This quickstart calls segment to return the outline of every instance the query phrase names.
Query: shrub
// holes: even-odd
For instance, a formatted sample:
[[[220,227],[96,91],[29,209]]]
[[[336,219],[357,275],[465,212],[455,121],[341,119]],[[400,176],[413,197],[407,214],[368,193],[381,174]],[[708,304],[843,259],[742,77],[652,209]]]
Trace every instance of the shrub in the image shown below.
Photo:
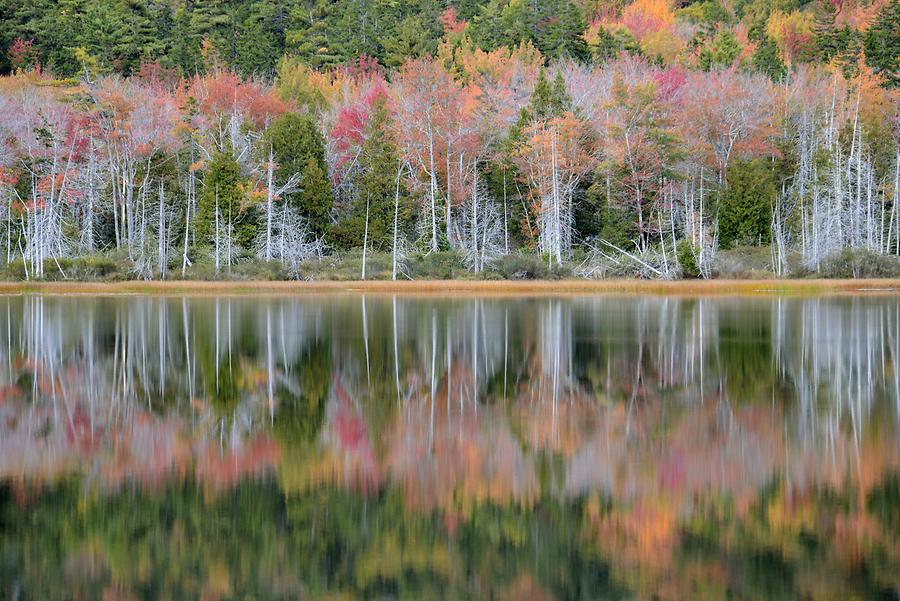
[[[88,281],[129,279],[127,261],[101,255],[89,255],[83,257],[75,258],[45,259],[43,266],[44,275],[43,280],[48,281]],[[31,265],[26,266],[22,258],[9,263],[2,272],[2,278],[10,280],[26,280],[26,275],[34,279],[31,270]]]
[[[718,277],[738,279],[761,279],[773,277],[772,262],[772,246],[740,246],[727,250],[720,250],[716,253],[713,263],[713,271]],[[789,262],[794,256],[789,255]]]
[[[700,270],[695,258],[696,250],[691,241],[685,238],[679,241],[676,248],[678,262],[681,267],[683,277],[688,278],[696,278],[700,276]]]
[[[861,278],[887,278],[900,277],[900,259],[890,255],[881,255],[865,249],[845,249],[830,255],[823,260],[817,275],[824,278],[846,279]]]
[[[325,257],[303,261],[300,266],[300,275],[302,279],[315,280],[354,281],[360,279],[362,268],[362,253],[360,249],[342,252]],[[368,252],[366,258],[366,280],[385,280],[391,278],[392,264],[392,257],[390,253]]]
[[[411,280],[444,280],[465,277],[466,271],[460,254],[454,251],[442,251],[408,257],[406,262],[405,273]]]
[[[187,268],[182,279],[180,266],[176,269],[170,269],[169,278],[204,281],[227,280],[248,280],[275,281],[291,279],[286,267],[277,261],[266,261],[254,258],[239,260],[229,268],[222,265],[217,273],[214,261],[204,256],[196,259],[194,263]]]
[[[488,279],[505,279],[516,280],[547,279],[557,279],[563,275],[562,270],[551,271],[547,262],[540,255],[514,253],[497,257],[490,269],[485,272],[483,278]]]

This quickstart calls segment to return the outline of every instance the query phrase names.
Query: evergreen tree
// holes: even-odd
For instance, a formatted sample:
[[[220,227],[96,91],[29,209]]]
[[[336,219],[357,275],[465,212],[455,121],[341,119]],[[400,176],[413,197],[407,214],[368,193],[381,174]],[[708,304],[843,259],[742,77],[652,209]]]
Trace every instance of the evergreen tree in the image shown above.
[[[546,9],[541,18],[535,23],[536,33],[533,41],[545,56],[555,58],[562,58],[566,57],[583,61],[588,59],[590,54],[582,35],[586,25],[577,6],[569,0],[561,0],[555,3],[549,2],[538,4]]]
[[[545,69],[540,69],[532,94],[530,103],[521,116],[519,126],[523,127],[527,124],[560,116],[569,109],[571,102],[567,92],[565,82],[560,71],[557,72],[552,83],[547,79]]]
[[[399,161],[397,149],[386,132],[389,114],[384,98],[379,98],[373,104],[366,130],[366,137],[360,153],[360,169],[356,177],[354,198],[348,215],[333,228],[334,242],[341,248],[360,247],[367,233],[369,249],[388,251],[392,248],[393,232],[394,206]],[[403,201],[404,216],[401,220],[406,221],[408,210]]]
[[[279,31],[276,25],[279,6],[272,2],[265,0],[245,4],[239,14],[239,23],[235,45],[236,51],[232,65],[240,74],[270,76],[274,73],[277,62],[284,50],[284,42],[283,31]]]
[[[758,72],[768,75],[772,80],[777,82],[782,80],[786,74],[786,68],[782,60],[776,44],[772,39],[767,36],[763,35],[752,58],[753,68]]]
[[[243,248],[249,248],[255,238],[257,227],[257,211],[247,207],[244,183],[239,166],[231,152],[223,152],[215,155],[210,162],[205,173],[202,192],[199,197],[196,227],[196,239],[198,244],[205,247],[215,246],[216,226],[216,210],[218,206],[219,236],[224,236],[226,231],[231,230],[234,244]]]
[[[587,45],[581,35],[586,25],[577,6],[570,0],[554,0],[536,3],[519,0],[492,0],[482,6],[472,23],[472,36],[477,45],[487,51],[502,46],[516,46],[527,41],[531,42],[548,58],[569,57],[582,60],[589,58]]]
[[[11,29],[10,37],[14,39],[35,40],[42,64],[45,69],[62,76],[74,75],[80,71],[81,66],[75,56],[74,51],[81,41],[81,27],[84,11],[84,0],[36,0],[32,1],[20,0],[13,16],[15,24]]]
[[[736,160],[728,168],[728,187],[722,198],[719,213],[719,240],[721,247],[727,249],[734,245],[747,244],[753,245],[770,243],[771,236],[772,206],[774,202],[777,190],[773,171],[767,160],[761,158],[752,160]]]
[[[482,49],[488,51],[492,50],[503,45],[510,45],[514,43],[512,32],[508,30],[503,20],[503,8],[505,4],[500,0],[490,0],[486,4],[482,5],[479,11],[473,17],[470,27],[470,31],[473,41]]]
[[[893,0],[883,7],[874,23],[865,34],[864,46],[866,55],[866,62],[878,73],[883,76],[888,87],[900,87],[900,32],[900,0]]]
[[[715,36],[710,44],[702,49],[698,58],[698,65],[702,70],[707,71],[715,69],[723,69],[731,66],[740,54],[741,50],[741,46],[734,34],[729,30],[722,30]]]
[[[333,3],[323,0],[314,0],[310,6],[297,6],[291,12],[289,18],[289,25],[286,31],[286,46],[288,51],[313,67],[333,67],[343,62],[344,57],[337,48],[332,45],[331,39],[334,35],[334,29],[331,24]]]
[[[203,63],[201,53],[201,39],[193,34],[191,23],[191,14],[185,6],[179,6],[174,12],[172,18],[172,41],[167,62],[167,65],[179,69],[184,76],[189,77],[203,70]]]
[[[284,200],[298,209],[312,231],[317,235],[321,235],[329,224],[330,214],[333,203],[331,184],[328,177],[323,138],[311,116],[288,113],[277,118],[267,130],[266,140],[273,150],[277,166],[275,173],[277,181],[284,182],[295,174],[300,174],[299,191],[289,194]]]
[[[380,41],[384,50],[383,63],[389,67],[400,67],[408,58],[417,58],[433,53],[436,47],[437,36],[425,26],[421,14],[407,17],[401,21],[391,35],[383,36]]]
[[[190,15],[189,29],[192,43],[191,47],[199,53],[205,53],[205,56],[198,56],[197,63],[207,66],[218,63],[224,66],[234,64],[237,52],[237,39],[235,11],[228,0],[206,0],[193,6]]]
[[[862,48],[862,37],[859,32],[847,26],[836,27],[837,8],[831,3],[825,2],[818,12],[815,24],[816,57],[819,62],[826,63],[835,63],[841,67],[845,77],[851,78],[857,73],[859,60]]]
[[[625,28],[618,28],[608,29],[599,25],[597,32],[597,39],[589,45],[589,49],[593,62],[602,63],[615,58],[623,51],[636,56],[640,56],[642,52],[640,47],[637,41],[631,33]]]

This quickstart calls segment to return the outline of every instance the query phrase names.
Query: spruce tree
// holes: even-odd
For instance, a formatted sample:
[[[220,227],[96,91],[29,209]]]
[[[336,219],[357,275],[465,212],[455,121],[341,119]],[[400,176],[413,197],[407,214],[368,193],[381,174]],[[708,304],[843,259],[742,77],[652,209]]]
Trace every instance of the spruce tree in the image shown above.
[[[773,40],[767,36],[763,35],[755,52],[752,58],[753,67],[755,71],[768,75],[773,81],[778,82],[782,80],[786,74],[786,67],[780,56],[777,46]]]
[[[334,241],[337,246],[344,248],[361,247],[367,230],[369,249],[385,251],[391,250],[393,234],[394,201],[397,182],[396,178],[399,165],[398,151],[386,131],[389,113],[383,98],[379,98],[373,104],[366,130],[366,137],[360,152],[360,169],[355,181],[355,192],[349,214],[333,228]],[[409,209],[402,201],[404,216],[401,220],[405,222]]]
[[[875,21],[865,34],[864,46],[866,55],[866,62],[873,68],[875,72],[883,76],[887,87],[895,87],[900,86],[900,32],[900,0],[894,0],[883,7]]]
[[[735,160],[728,168],[728,187],[722,198],[719,213],[719,240],[721,247],[726,249],[738,244],[768,244],[771,238],[771,212],[777,191],[773,171],[767,160],[762,158],[751,160]]]
[[[236,53],[233,65],[242,75],[260,75],[271,76],[275,71],[276,64],[284,49],[284,41],[276,26],[277,6],[270,1],[258,1],[243,4],[240,11],[236,45]]]
[[[216,210],[218,206],[219,235],[223,237],[225,232],[231,229],[234,244],[243,248],[250,248],[255,238],[258,227],[258,217],[256,209],[247,207],[244,183],[239,166],[231,152],[226,151],[215,155],[207,167],[203,182],[203,189],[198,200],[198,209],[196,225],[196,240],[198,245],[209,248],[215,245],[216,227]]]
[[[740,54],[741,50],[741,46],[736,37],[730,30],[722,30],[715,36],[710,44],[702,49],[698,58],[698,65],[702,70],[707,71],[726,68],[732,65],[735,60]]]
[[[266,134],[267,147],[271,145],[277,165],[275,173],[277,181],[282,182],[286,181],[294,174],[300,174],[299,190],[288,195],[284,200],[298,209],[312,231],[317,235],[321,235],[328,226],[333,201],[331,185],[328,177],[325,153],[324,140],[311,116],[287,113],[275,119]]]

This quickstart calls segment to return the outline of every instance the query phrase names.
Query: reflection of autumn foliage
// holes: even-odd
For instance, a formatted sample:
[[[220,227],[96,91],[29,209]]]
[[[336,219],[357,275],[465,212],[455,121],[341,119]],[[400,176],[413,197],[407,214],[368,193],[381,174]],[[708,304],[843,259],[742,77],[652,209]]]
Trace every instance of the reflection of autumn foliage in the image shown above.
[[[229,488],[234,486],[244,479],[250,477],[259,477],[276,465],[280,458],[280,450],[277,444],[270,439],[261,436],[241,445],[237,448],[222,449],[215,445],[207,445],[205,449],[199,450],[195,472],[196,478],[216,489]]]
[[[340,472],[335,471],[333,477],[336,482],[358,482],[363,490],[380,482],[379,471],[369,437],[368,428],[359,409],[354,403],[350,395],[341,383],[336,375],[332,384],[333,396],[328,405],[327,418],[330,448],[342,458]]]
[[[489,501],[501,505],[512,503],[530,504],[537,496],[537,482],[533,465],[522,452],[512,435],[502,411],[492,408],[459,407],[456,403],[448,403],[445,381],[437,387],[443,392],[434,399],[433,406],[426,394],[416,398],[397,420],[391,433],[392,444],[386,460],[391,477],[403,490],[408,507],[428,512],[438,508],[451,514],[468,515],[473,507]],[[455,369],[452,376],[458,386],[465,378],[468,369]]]
[[[771,304],[742,302],[738,321],[730,301],[645,301],[643,306],[584,301],[582,316],[558,301],[508,313],[517,335],[507,343],[500,328],[485,336],[465,322],[445,341],[434,318],[421,340],[401,338],[396,350],[373,337],[358,350],[336,338],[327,346],[295,348],[299,362],[277,359],[291,353],[289,337],[227,359],[225,350],[195,348],[203,375],[187,385],[181,364],[170,365],[165,394],[142,396],[146,386],[137,369],[122,371],[122,363],[97,353],[90,363],[77,353],[21,353],[2,366],[10,375],[0,392],[0,499],[25,512],[91,505],[98,528],[106,527],[105,504],[127,507],[161,496],[143,509],[135,532],[152,531],[164,504],[189,494],[199,514],[215,506],[226,528],[247,512],[272,574],[297,557],[321,557],[308,572],[338,570],[363,592],[417,577],[488,591],[493,599],[562,599],[570,583],[548,584],[572,557],[608,568],[613,582],[642,599],[758,599],[758,580],[782,573],[789,598],[864,598],[873,590],[894,590],[900,557],[897,475],[900,471],[892,356],[883,359],[880,349],[893,343],[876,304],[866,316],[871,327],[839,325],[860,315],[839,302],[816,300],[830,310],[806,313],[810,331],[781,347],[774,340]],[[105,537],[74,537],[64,551],[73,568],[96,560],[99,581],[141,582],[142,571],[163,560],[145,539],[127,546],[133,517],[127,512]],[[223,552],[199,559],[185,555],[179,577],[202,565],[196,586],[215,598],[238,594],[242,577]],[[184,524],[224,537],[220,522],[203,517],[179,522],[162,536],[176,550],[193,534]],[[872,350],[860,353],[819,344],[846,330],[862,334]],[[742,371],[761,347],[765,365],[750,383]],[[54,497],[61,481],[70,486],[68,496]],[[134,550],[145,554],[139,567],[130,565]],[[734,340],[753,335],[753,345],[734,346]],[[852,378],[865,374],[863,393]],[[557,533],[552,552],[542,545]],[[800,388],[805,377],[815,388]]]

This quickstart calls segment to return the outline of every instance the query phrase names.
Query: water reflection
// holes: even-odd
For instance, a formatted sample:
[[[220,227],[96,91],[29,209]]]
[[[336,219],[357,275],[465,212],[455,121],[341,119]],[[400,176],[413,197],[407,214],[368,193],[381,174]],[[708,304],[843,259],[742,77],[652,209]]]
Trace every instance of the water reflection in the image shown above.
[[[26,295],[0,298],[0,592],[15,598],[245,598],[476,598],[843,599],[900,597],[900,298],[628,299],[423,300],[383,297],[62,297]]]

